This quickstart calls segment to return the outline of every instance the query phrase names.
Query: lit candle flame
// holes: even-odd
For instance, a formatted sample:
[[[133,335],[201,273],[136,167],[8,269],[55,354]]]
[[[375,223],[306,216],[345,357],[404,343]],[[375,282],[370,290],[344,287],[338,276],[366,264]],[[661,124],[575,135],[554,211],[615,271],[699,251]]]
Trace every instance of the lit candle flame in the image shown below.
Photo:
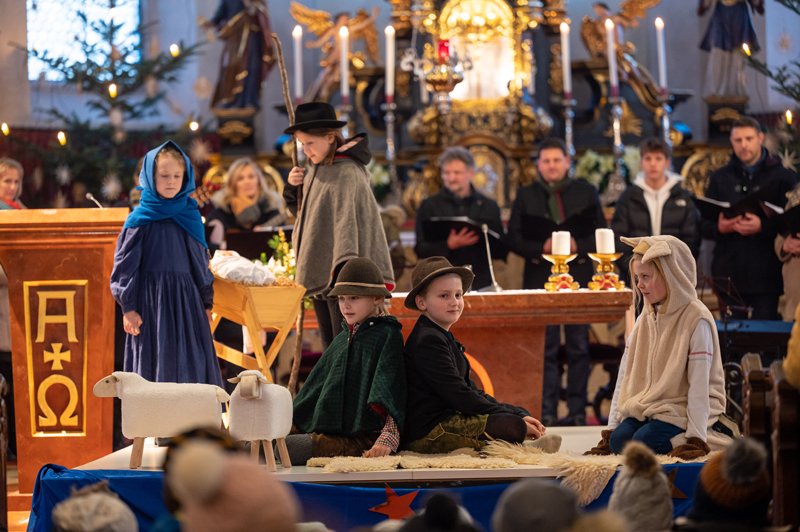
[[[65,146],[67,142],[67,137],[65,132],[60,130],[57,134],[57,139],[59,143],[61,146]]]
[[[302,37],[303,33],[302,27],[300,25],[296,25],[293,30],[291,35],[295,38],[297,38]]]
[[[172,57],[178,57],[180,54],[180,48],[178,44],[174,43],[172,43],[169,47],[169,52]]]
[[[793,122],[793,115],[792,111],[787,109],[785,112],[785,119],[788,126],[791,126]],[[5,134],[5,129],[4,132]]]
[[[194,120],[192,120],[189,124],[189,128],[191,131],[195,131],[199,130],[200,126],[198,122]]]
[[[655,25],[657,29],[663,29],[664,27],[664,22],[662,18],[661,17],[657,17],[655,20]]]
[[[10,129],[7,123],[3,122],[0,126],[0,132],[1,130],[4,136],[8,136],[10,133]]]
[[[116,98],[118,93],[117,85],[115,83],[111,83],[108,87],[108,91],[109,95],[112,99]]]
[[[749,57],[751,56],[751,52],[748,43],[743,43],[742,45],[742,49],[746,56],[747,55]]]

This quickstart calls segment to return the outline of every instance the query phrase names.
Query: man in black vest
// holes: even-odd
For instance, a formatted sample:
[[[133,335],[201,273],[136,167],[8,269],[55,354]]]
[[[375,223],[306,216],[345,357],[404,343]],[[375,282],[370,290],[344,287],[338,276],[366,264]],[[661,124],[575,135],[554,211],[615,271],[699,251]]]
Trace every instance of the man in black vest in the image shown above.
[[[541,142],[537,164],[540,180],[518,190],[513,206],[508,228],[508,237],[510,248],[525,259],[523,289],[542,289],[549,275],[551,264],[542,258],[542,254],[551,254],[551,239],[535,241],[525,237],[526,216],[538,216],[559,224],[580,213],[591,211],[595,227],[606,227],[597,190],[585,180],[568,177],[571,162],[565,144],[561,139],[551,138]],[[567,392],[568,418],[558,424],[584,425],[587,387],[590,368],[588,345],[588,324],[564,325],[568,369]],[[545,343],[545,360],[541,419],[545,426],[556,424],[560,385],[558,354],[561,344],[561,326],[551,325],[546,328]],[[594,230],[571,240],[571,252],[580,255],[569,264],[570,272],[582,287],[586,287],[593,273],[592,263],[586,254],[595,251]]]
[[[503,231],[498,204],[494,201],[476,191],[472,184],[476,169],[474,159],[469,151],[462,147],[451,147],[444,151],[439,160],[443,188],[436,194],[423,201],[417,213],[415,230],[416,234],[415,252],[420,259],[435,256],[445,256],[454,266],[471,266],[475,277],[473,288],[477,290],[492,285],[486,248],[483,235],[465,227],[457,231],[451,230],[446,239],[435,239],[426,233],[426,222],[435,217],[466,217],[480,224],[486,224],[490,230],[502,235]],[[497,241],[491,245],[492,258],[505,260],[506,250]]]
[[[722,301],[729,309],[732,317],[768,320],[778,320],[778,300],[783,290],[780,263],[774,252],[774,242],[777,232],[774,221],[761,212],[757,214],[748,213],[729,219],[720,214],[718,220],[704,220],[702,229],[705,237],[716,241],[713,254],[712,271]],[[774,205],[783,206],[788,192],[796,185],[797,177],[794,172],[783,167],[779,159],[773,156],[763,147],[764,135],[758,122],[751,117],[744,117],[733,123],[730,140],[734,153],[727,165],[712,173],[705,193],[706,197],[735,204],[747,195],[759,192],[759,198]]]

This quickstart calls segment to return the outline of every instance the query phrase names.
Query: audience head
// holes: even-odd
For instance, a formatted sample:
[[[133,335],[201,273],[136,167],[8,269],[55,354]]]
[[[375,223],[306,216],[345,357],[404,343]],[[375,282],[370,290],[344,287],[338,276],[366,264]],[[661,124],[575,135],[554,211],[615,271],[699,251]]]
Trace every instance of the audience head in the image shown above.
[[[52,512],[53,531],[60,532],[133,532],[138,531],[138,522],[133,512],[117,495],[109,489],[107,481],[102,481],[73,491],[70,497],[55,506]]]
[[[455,267],[444,257],[437,256],[419,260],[412,274],[412,287],[405,300],[405,307],[423,312],[431,319],[443,328],[447,330],[458,321],[463,310],[463,294],[468,291],[474,279],[474,275],[470,269],[465,267]]]
[[[452,497],[442,493],[436,493],[428,499],[424,510],[406,521],[399,529],[402,532],[445,532],[449,531],[468,532],[474,532],[478,531],[471,516],[463,507],[458,505]]]
[[[734,441],[723,452],[713,455],[700,472],[693,506],[688,515],[694,521],[704,522],[727,523],[754,526],[765,525],[771,496],[771,487],[767,464],[767,452],[761,444],[751,438],[743,438]]]
[[[476,167],[474,159],[469,150],[460,146],[455,146],[446,149],[439,157],[438,162],[441,172],[441,176],[444,186],[457,197],[463,198],[469,196],[471,192],[471,186],[472,180],[475,174]]]
[[[624,449],[624,464],[616,479],[609,502],[609,509],[625,517],[632,530],[663,531],[671,529],[673,518],[672,491],[668,480],[654,454],[645,444],[637,441],[630,441]]]
[[[492,517],[492,529],[496,532],[515,532],[525,530],[545,530],[553,532],[567,531],[576,523],[581,513],[576,494],[571,490],[557,482],[539,479],[526,479],[517,482],[504,491],[498,501]]]
[[[541,142],[539,146],[539,153],[537,161],[537,169],[540,176],[546,184],[553,184],[561,181],[566,178],[570,170],[571,162],[567,147],[562,139],[551,137]]]
[[[19,162],[10,158],[0,158],[0,201],[8,202],[17,200],[21,194],[22,188],[23,168]]]
[[[280,532],[294,532],[299,515],[297,502],[293,493],[262,466],[253,462],[244,453],[225,453],[217,443],[196,439],[185,442],[173,451],[169,471],[165,473],[165,481],[181,504],[182,529],[187,531],[224,530],[233,531],[268,530]]]
[[[670,165],[671,149],[663,139],[655,137],[645,138],[640,144],[639,148],[641,160],[641,168],[646,181],[650,184],[660,184],[665,180],[666,172]]]
[[[231,164],[225,176],[224,182],[225,198],[224,203],[229,206],[234,197],[238,197],[250,199],[255,199],[267,193],[268,189],[264,175],[258,166],[252,159],[246,157],[238,159]]]
[[[186,164],[183,154],[172,144],[168,143],[159,150],[154,159],[154,182],[155,190],[163,199],[171,199],[178,195],[184,187],[187,179]]]
[[[751,117],[744,116],[734,121],[731,127],[730,140],[735,156],[746,166],[753,166],[761,159],[762,152],[765,136],[758,121]]]
[[[359,257],[349,260],[342,269],[337,277],[334,287],[329,293],[329,297],[337,297],[340,309],[347,323],[351,326],[362,322],[367,318],[385,313],[384,299],[392,296],[385,284],[379,268],[371,259]]]
[[[338,120],[334,108],[326,102],[309,102],[298,105],[295,111],[295,124],[286,129],[284,133],[293,135],[296,140],[302,145],[305,155],[314,164],[332,165],[337,149],[346,143],[341,133],[341,129],[345,126],[346,122]]]

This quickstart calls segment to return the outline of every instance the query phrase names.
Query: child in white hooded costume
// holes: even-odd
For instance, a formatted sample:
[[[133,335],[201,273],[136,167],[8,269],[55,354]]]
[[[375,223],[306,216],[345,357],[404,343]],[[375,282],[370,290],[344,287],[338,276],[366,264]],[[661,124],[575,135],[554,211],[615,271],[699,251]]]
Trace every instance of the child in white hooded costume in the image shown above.
[[[643,311],[636,321],[627,343],[623,357],[609,416],[609,429],[603,432],[603,439],[589,454],[621,453],[626,442],[632,440],[641,441],[657,453],[692,459],[705,455],[712,449],[720,449],[732,440],[733,432],[719,420],[725,411],[724,375],[716,326],[712,314],[696,295],[696,265],[688,246],[673,236],[662,235],[621,240],[633,248],[634,253],[630,263],[632,281],[637,299],[644,299]]]

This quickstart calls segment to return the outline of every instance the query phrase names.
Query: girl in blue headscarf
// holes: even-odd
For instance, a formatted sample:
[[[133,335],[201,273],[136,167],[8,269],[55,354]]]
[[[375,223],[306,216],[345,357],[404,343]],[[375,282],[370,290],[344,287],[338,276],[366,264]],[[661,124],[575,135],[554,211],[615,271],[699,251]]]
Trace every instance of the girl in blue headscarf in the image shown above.
[[[194,188],[194,174],[189,159],[174,142],[168,141],[146,154],[140,175],[141,203],[128,217],[118,240],[111,280],[112,295],[122,308],[125,333],[124,370],[137,373],[150,381],[207,383],[222,386],[222,379],[215,353],[209,324],[213,299],[213,277],[208,267],[208,252],[202,220],[196,202],[188,196]]]

